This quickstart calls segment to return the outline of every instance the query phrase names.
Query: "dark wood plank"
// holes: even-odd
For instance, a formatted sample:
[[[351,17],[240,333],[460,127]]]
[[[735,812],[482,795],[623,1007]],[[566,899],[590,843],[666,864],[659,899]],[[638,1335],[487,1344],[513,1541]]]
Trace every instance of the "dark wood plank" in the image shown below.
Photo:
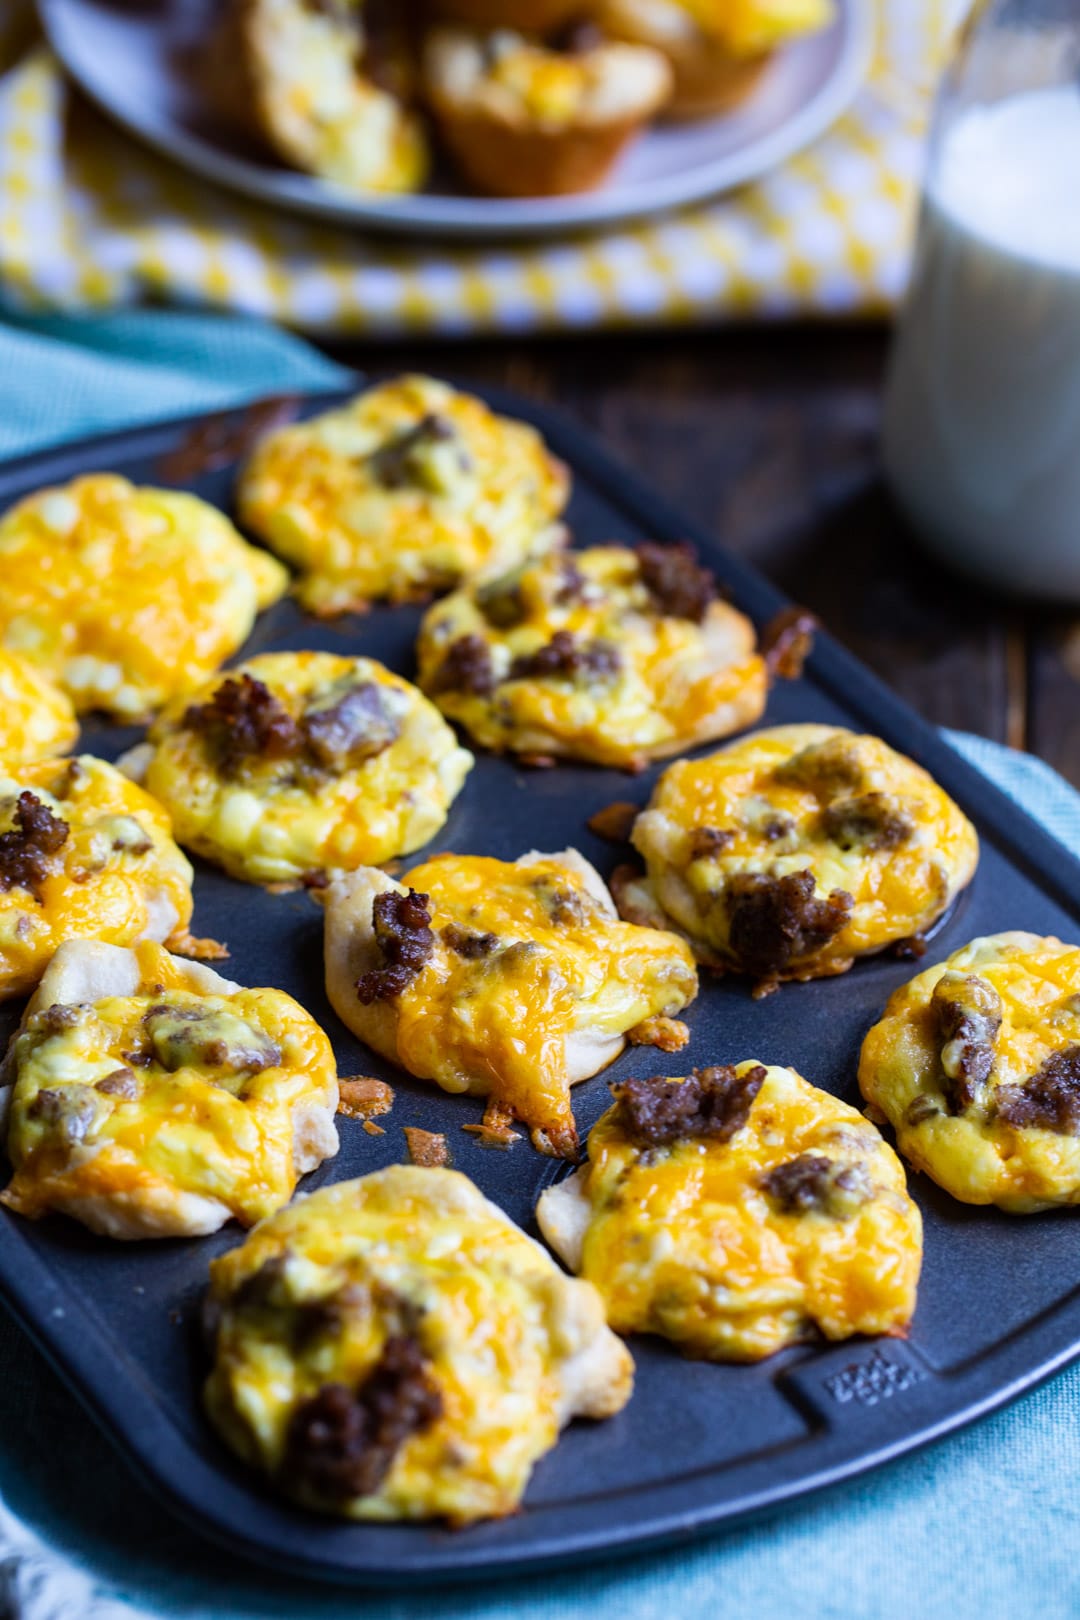
[[[954,579],[923,557],[880,483],[877,444],[887,333],[875,326],[778,326],[643,336],[608,335],[560,339],[349,349],[353,364],[442,370],[468,381],[505,383],[538,400],[556,403],[601,436],[612,450],[823,618],[832,631],[930,720],[1025,746],[1028,741],[1031,616]],[[1054,758],[1080,777],[1080,738]]]

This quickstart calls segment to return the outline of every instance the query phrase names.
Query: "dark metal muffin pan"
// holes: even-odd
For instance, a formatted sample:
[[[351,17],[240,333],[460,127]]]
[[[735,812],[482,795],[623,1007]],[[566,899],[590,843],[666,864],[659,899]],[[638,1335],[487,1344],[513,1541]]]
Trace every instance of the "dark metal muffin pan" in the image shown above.
[[[860,1340],[789,1351],[752,1367],[691,1363],[662,1340],[636,1339],[637,1391],[622,1415],[603,1424],[575,1424],[536,1469],[520,1515],[461,1532],[426,1526],[361,1526],[322,1519],[283,1503],[224,1449],[201,1414],[198,1309],[209,1259],[242,1239],[235,1225],[206,1240],[112,1244],[59,1217],[32,1223],[2,1213],[0,1287],[27,1330],[158,1496],[195,1528],[260,1563],[324,1579],[400,1585],[546,1569],[686,1538],[887,1461],[1004,1403],[1080,1354],[1080,1259],[1073,1213],[1016,1218],[954,1202],[920,1175],[910,1181],[926,1221],[926,1254],[918,1308],[909,1342]],[[304,1182],[306,1191],[404,1159],[403,1125],[446,1131],[455,1163],[530,1231],[537,1194],[560,1169],[521,1140],[507,1153],[485,1149],[460,1127],[480,1118],[480,1104],[414,1081],[379,1061],[342,1028],[323,996],[320,910],[305,893],[272,896],[199,866],[193,929],[229,942],[228,974],[248,985],[273,984],[295,995],[328,1029],[343,1073],[371,1072],[392,1081],[397,1099],[381,1138],[341,1119],[341,1153]],[[984,848],[977,876],[929,947],[931,963],[974,936],[1012,927],[1078,937],[1080,865],[843,650],[822,634],[803,679],[772,692],[765,724],[814,719],[872,731],[923,763],[977,824]],[[755,1059],[793,1065],[812,1081],[853,1102],[859,1041],[913,966],[885,954],[836,979],[788,987],[758,1003],[739,980],[706,981],[689,1015],[692,1045],[668,1066]],[[528,848],[578,847],[607,874],[621,855],[587,831],[585,818],[614,799],[646,800],[657,771],[635,778],[588,767],[531,771],[483,754],[432,848],[514,857]],[[492,404],[535,422],[575,473],[571,520],[578,545],[616,539],[694,540],[738,605],[761,624],[785,603],[772,588],[611,461],[568,420],[493,390]],[[191,422],[167,425],[66,448],[0,469],[0,507],[41,485],[108,468],[143,482],[178,482],[228,510],[245,413],[233,413],[191,447]],[[285,602],[260,619],[245,652],[313,647],[372,655],[410,676],[419,609],[381,607],[365,617],[317,624]],[[638,1048],[574,1092],[583,1134],[607,1106],[609,1079],[657,1071],[659,1054]],[[86,726],[81,747],[113,758],[135,738],[131,730]],[[338,394],[304,404],[304,415],[337,402]]]

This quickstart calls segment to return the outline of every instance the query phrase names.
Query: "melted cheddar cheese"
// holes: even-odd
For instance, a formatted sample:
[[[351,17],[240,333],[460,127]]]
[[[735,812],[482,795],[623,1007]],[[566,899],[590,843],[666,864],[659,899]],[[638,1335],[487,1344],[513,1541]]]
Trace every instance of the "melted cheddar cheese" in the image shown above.
[[[170,810],[179,842],[238,877],[256,883],[287,883],[315,873],[377,863],[411,852],[428,841],[442,826],[473,762],[437,711],[412,685],[372,660],[301,651],[262,655],[214,678],[193,694],[168,706],[150,730],[147,743],[122,761]],[[226,685],[246,678],[261,684],[296,727],[296,748],[285,752],[229,754],[231,732],[209,733],[195,719]]]
[[[507,569],[525,558],[564,543],[558,519],[568,496],[568,477],[532,427],[496,416],[482,402],[426,377],[405,377],[365,391],[345,407],[269,434],[257,447],[242,476],[237,497],[243,523],[301,572],[297,590],[306,608],[328,615],[362,607],[373,598],[401,601],[451,586],[469,574]]]
[[[789,1068],[768,1067],[745,1124],[728,1141],[688,1136],[654,1147],[636,1141],[616,1103],[590,1132],[587,1166],[571,1180],[544,1193],[537,1212],[542,1232],[566,1260],[601,1291],[610,1323],[618,1332],[652,1332],[672,1339],[691,1355],[717,1360],[755,1361],[817,1332],[836,1341],[856,1333],[904,1335],[913,1313],[921,1259],[921,1215],[907,1193],[903,1167],[878,1133],[856,1110],[814,1087]],[[786,1203],[767,1189],[766,1177],[804,1155],[829,1163],[821,1184],[834,1190],[826,1197]],[[580,1219],[568,1218],[567,1201],[581,1204]],[[744,1062],[735,1067],[740,1078],[758,1066]]]
[[[835,14],[832,0],[672,0],[676,5],[687,14],[704,34],[720,41],[736,56],[754,56],[769,52],[793,39],[821,30],[830,24]]]
[[[676,925],[690,939],[701,961],[767,978],[806,978],[845,971],[856,957],[919,934],[940,917],[974,873],[979,851],[975,829],[926,771],[876,738],[822,725],[798,724],[759,731],[703,759],[679,761],[663,773],[646,812],[636,820],[631,840],[646,861],[646,880],[626,886],[621,901],[625,914]],[[733,938],[733,896],[750,875],[776,880],[809,872],[818,901],[839,893],[851,906],[844,926],[822,943],[761,970],[746,965]]]
[[[232,1215],[248,1226],[286,1204],[297,1182],[297,1157],[307,1169],[312,1131],[330,1152],[337,1095],[336,1068],[328,1038],[293,999],[274,989],[244,989],[174,958],[157,944],[146,943],[114,957],[134,960],[106,966],[124,991],[70,1004],[44,997],[37,997],[13,1045],[8,1067],[12,1089],[7,1146],[15,1174],[0,1198],[8,1208],[35,1219],[50,1210],[64,1211],[100,1232],[119,1237],[165,1236],[214,1230]]]
[[[912,1164],[965,1204],[995,1204],[1014,1214],[1080,1203],[1080,946],[1015,931],[974,940],[895,991],[862,1047],[858,1079],[864,1096],[895,1127],[899,1149]],[[985,1011],[981,1021],[960,1026],[946,1003],[974,988]],[[957,1095],[956,1083],[967,1069],[969,1093]]]
[[[78,739],[79,727],[70,699],[47,675],[25,658],[0,647],[0,761],[16,764],[66,753]]]
[[[561,755],[630,769],[698,742],[723,736],[757,720],[765,707],[768,681],[750,621],[722,601],[709,604],[701,623],[661,611],[651,600],[634,550],[612,545],[542,558],[491,584],[467,586],[430,608],[422,624],[418,644],[419,681],[447,715],[463,724],[477,742],[496,751]],[[548,673],[515,673],[513,665],[551,646],[555,637],[571,637],[581,663]],[[488,679],[461,682],[446,673],[465,638],[482,647]]]
[[[247,544],[225,516],[198,498],[181,492],[135,487],[122,477],[104,473],[80,477],[67,486],[43,490],[19,502],[0,519],[0,645],[31,660],[67,691],[79,711],[100,709],[123,721],[139,720],[177,693],[189,690],[236,650],[251,631],[257,612],[277,600],[287,588],[287,573],[274,559]]]
[[[160,804],[107,763],[85,755],[69,761],[56,760],[20,766],[0,765],[0,834],[11,835],[17,850],[0,857],[0,999],[25,993],[35,985],[54,952],[66,939],[93,938],[123,946],[148,938],[184,947],[193,907],[191,866],[172,839],[170,818]],[[20,831],[20,797],[28,794],[62,825],[55,835],[64,841],[41,860],[38,879],[28,887],[18,862],[9,858],[26,843],[26,830]]]
[[[632,1362],[605,1326],[600,1301],[592,1288],[564,1276],[542,1250],[462,1176],[450,1170],[396,1167],[318,1191],[265,1222],[238,1248],[211,1263],[210,1307],[218,1322],[214,1338],[214,1365],[205,1392],[208,1413],[232,1449],[306,1506],[362,1520],[445,1518],[458,1525],[514,1511],[537,1459],[554,1445],[561,1427],[574,1415],[608,1417],[625,1405],[631,1390]],[[360,1444],[339,1447],[332,1472],[304,1424],[305,1407],[331,1386],[340,1409],[360,1402],[391,1338],[398,1345],[408,1338],[422,1374],[428,1412],[377,1459]],[[383,1406],[394,1395],[384,1375]]]
[[[577,1143],[569,1087],[611,1061],[620,1053],[627,1032],[655,1015],[676,1014],[695,997],[698,982],[689,950],[672,935],[619,922],[599,875],[572,851],[560,856],[527,855],[512,864],[486,857],[442,855],[407,872],[400,885],[374,873],[332,886],[328,898],[328,993],[337,1013],[362,1039],[415,1075],[452,1092],[492,1096],[532,1129],[534,1144],[546,1151],[572,1153]],[[364,1007],[356,995],[357,965],[376,954],[371,922],[374,894],[387,887],[428,896],[433,934],[431,957],[402,992],[391,1001]],[[455,928],[484,943],[478,954],[465,954],[452,943]]]

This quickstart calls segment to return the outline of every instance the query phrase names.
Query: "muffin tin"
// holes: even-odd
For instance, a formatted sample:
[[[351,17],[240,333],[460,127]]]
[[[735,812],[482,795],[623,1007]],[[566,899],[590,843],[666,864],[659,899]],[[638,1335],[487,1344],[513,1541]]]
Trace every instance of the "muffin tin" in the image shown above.
[[[235,1224],[210,1239],[113,1245],[58,1217],[32,1223],[1,1213],[0,1290],[38,1344],[158,1496],[195,1528],[264,1565],[342,1582],[407,1584],[543,1570],[686,1538],[875,1466],[999,1406],[1080,1354],[1080,1297],[1071,1211],[1020,1219],[959,1204],[914,1173],[909,1184],[925,1215],[927,1254],[911,1339],[798,1348],[751,1367],[690,1363],[662,1340],[634,1340],[638,1389],[624,1414],[600,1425],[575,1424],[537,1469],[519,1516],[458,1532],[435,1526],[365,1526],[323,1519],[282,1503],[226,1452],[201,1413],[199,1309],[209,1258],[241,1240]],[[479,1101],[446,1095],[381,1063],[344,1030],[326,1003],[322,979],[320,910],[307,894],[268,895],[197,863],[195,931],[228,941],[228,974],[246,985],[275,984],[298,998],[332,1035],[341,1074],[379,1074],[397,1094],[383,1137],[340,1119],[341,1153],[302,1184],[308,1190],[405,1159],[404,1125],[446,1132],[455,1164],[530,1231],[537,1193],[567,1168],[534,1152],[524,1138],[506,1152],[484,1148],[460,1127],[481,1118]],[[926,766],[976,823],[984,849],[976,879],[931,940],[926,965],[975,935],[1016,927],[1080,938],[1080,865],[826,635],[821,635],[802,680],[775,688],[764,724],[813,719],[873,731]],[[749,1057],[795,1066],[810,1080],[855,1103],[858,1044],[912,964],[884,954],[835,979],[790,986],[757,1003],[741,980],[706,980],[688,1016],[692,1045],[675,1060],[638,1048],[574,1091],[583,1135],[608,1104],[610,1079]],[[637,778],[583,766],[533,772],[482,754],[445,827],[430,847],[513,857],[527,849],[575,845],[607,875],[624,855],[586,830],[586,818],[616,798],[646,802],[659,767]],[[739,606],[761,625],[785,602],[773,589],[610,460],[570,422],[500,391],[481,390],[494,407],[534,422],[575,473],[570,519],[578,545],[619,538],[692,539]],[[174,423],[67,448],[0,469],[0,508],[40,485],[96,469],[187,488],[227,509],[250,413],[236,412],[213,424]],[[261,618],[245,652],[312,647],[371,655],[409,676],[420,609],[388,608],[326,624],[306,619],[287,601]],[[86,725],[80,747],[112,759],[138,736],[131,729]],[[299,415],[337,404],[339,394],[305,402]],[[5,1009],[3,1034],[15,1024],[18,1008]]]

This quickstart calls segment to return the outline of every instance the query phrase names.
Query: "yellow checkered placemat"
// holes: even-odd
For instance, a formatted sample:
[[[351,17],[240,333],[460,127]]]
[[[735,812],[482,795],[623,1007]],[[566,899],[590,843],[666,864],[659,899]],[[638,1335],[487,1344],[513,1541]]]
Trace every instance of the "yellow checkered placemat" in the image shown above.
[[[751,187],[647,224],[618,228],[603,236],[506,247],[397,243],[283,215],[210,186],[148,152],[72,93],[47,49],[31,48],[0,79],[0,291],[24,309],[99,309],[154,298],[242,311],[327,334],[479,333],[702,321],[728,317],[875,314],[889,310],[903,288],[929,103],[949,37],[950,0],[876,0],[877,39],[871,74],[849,112],[816,144]]]

